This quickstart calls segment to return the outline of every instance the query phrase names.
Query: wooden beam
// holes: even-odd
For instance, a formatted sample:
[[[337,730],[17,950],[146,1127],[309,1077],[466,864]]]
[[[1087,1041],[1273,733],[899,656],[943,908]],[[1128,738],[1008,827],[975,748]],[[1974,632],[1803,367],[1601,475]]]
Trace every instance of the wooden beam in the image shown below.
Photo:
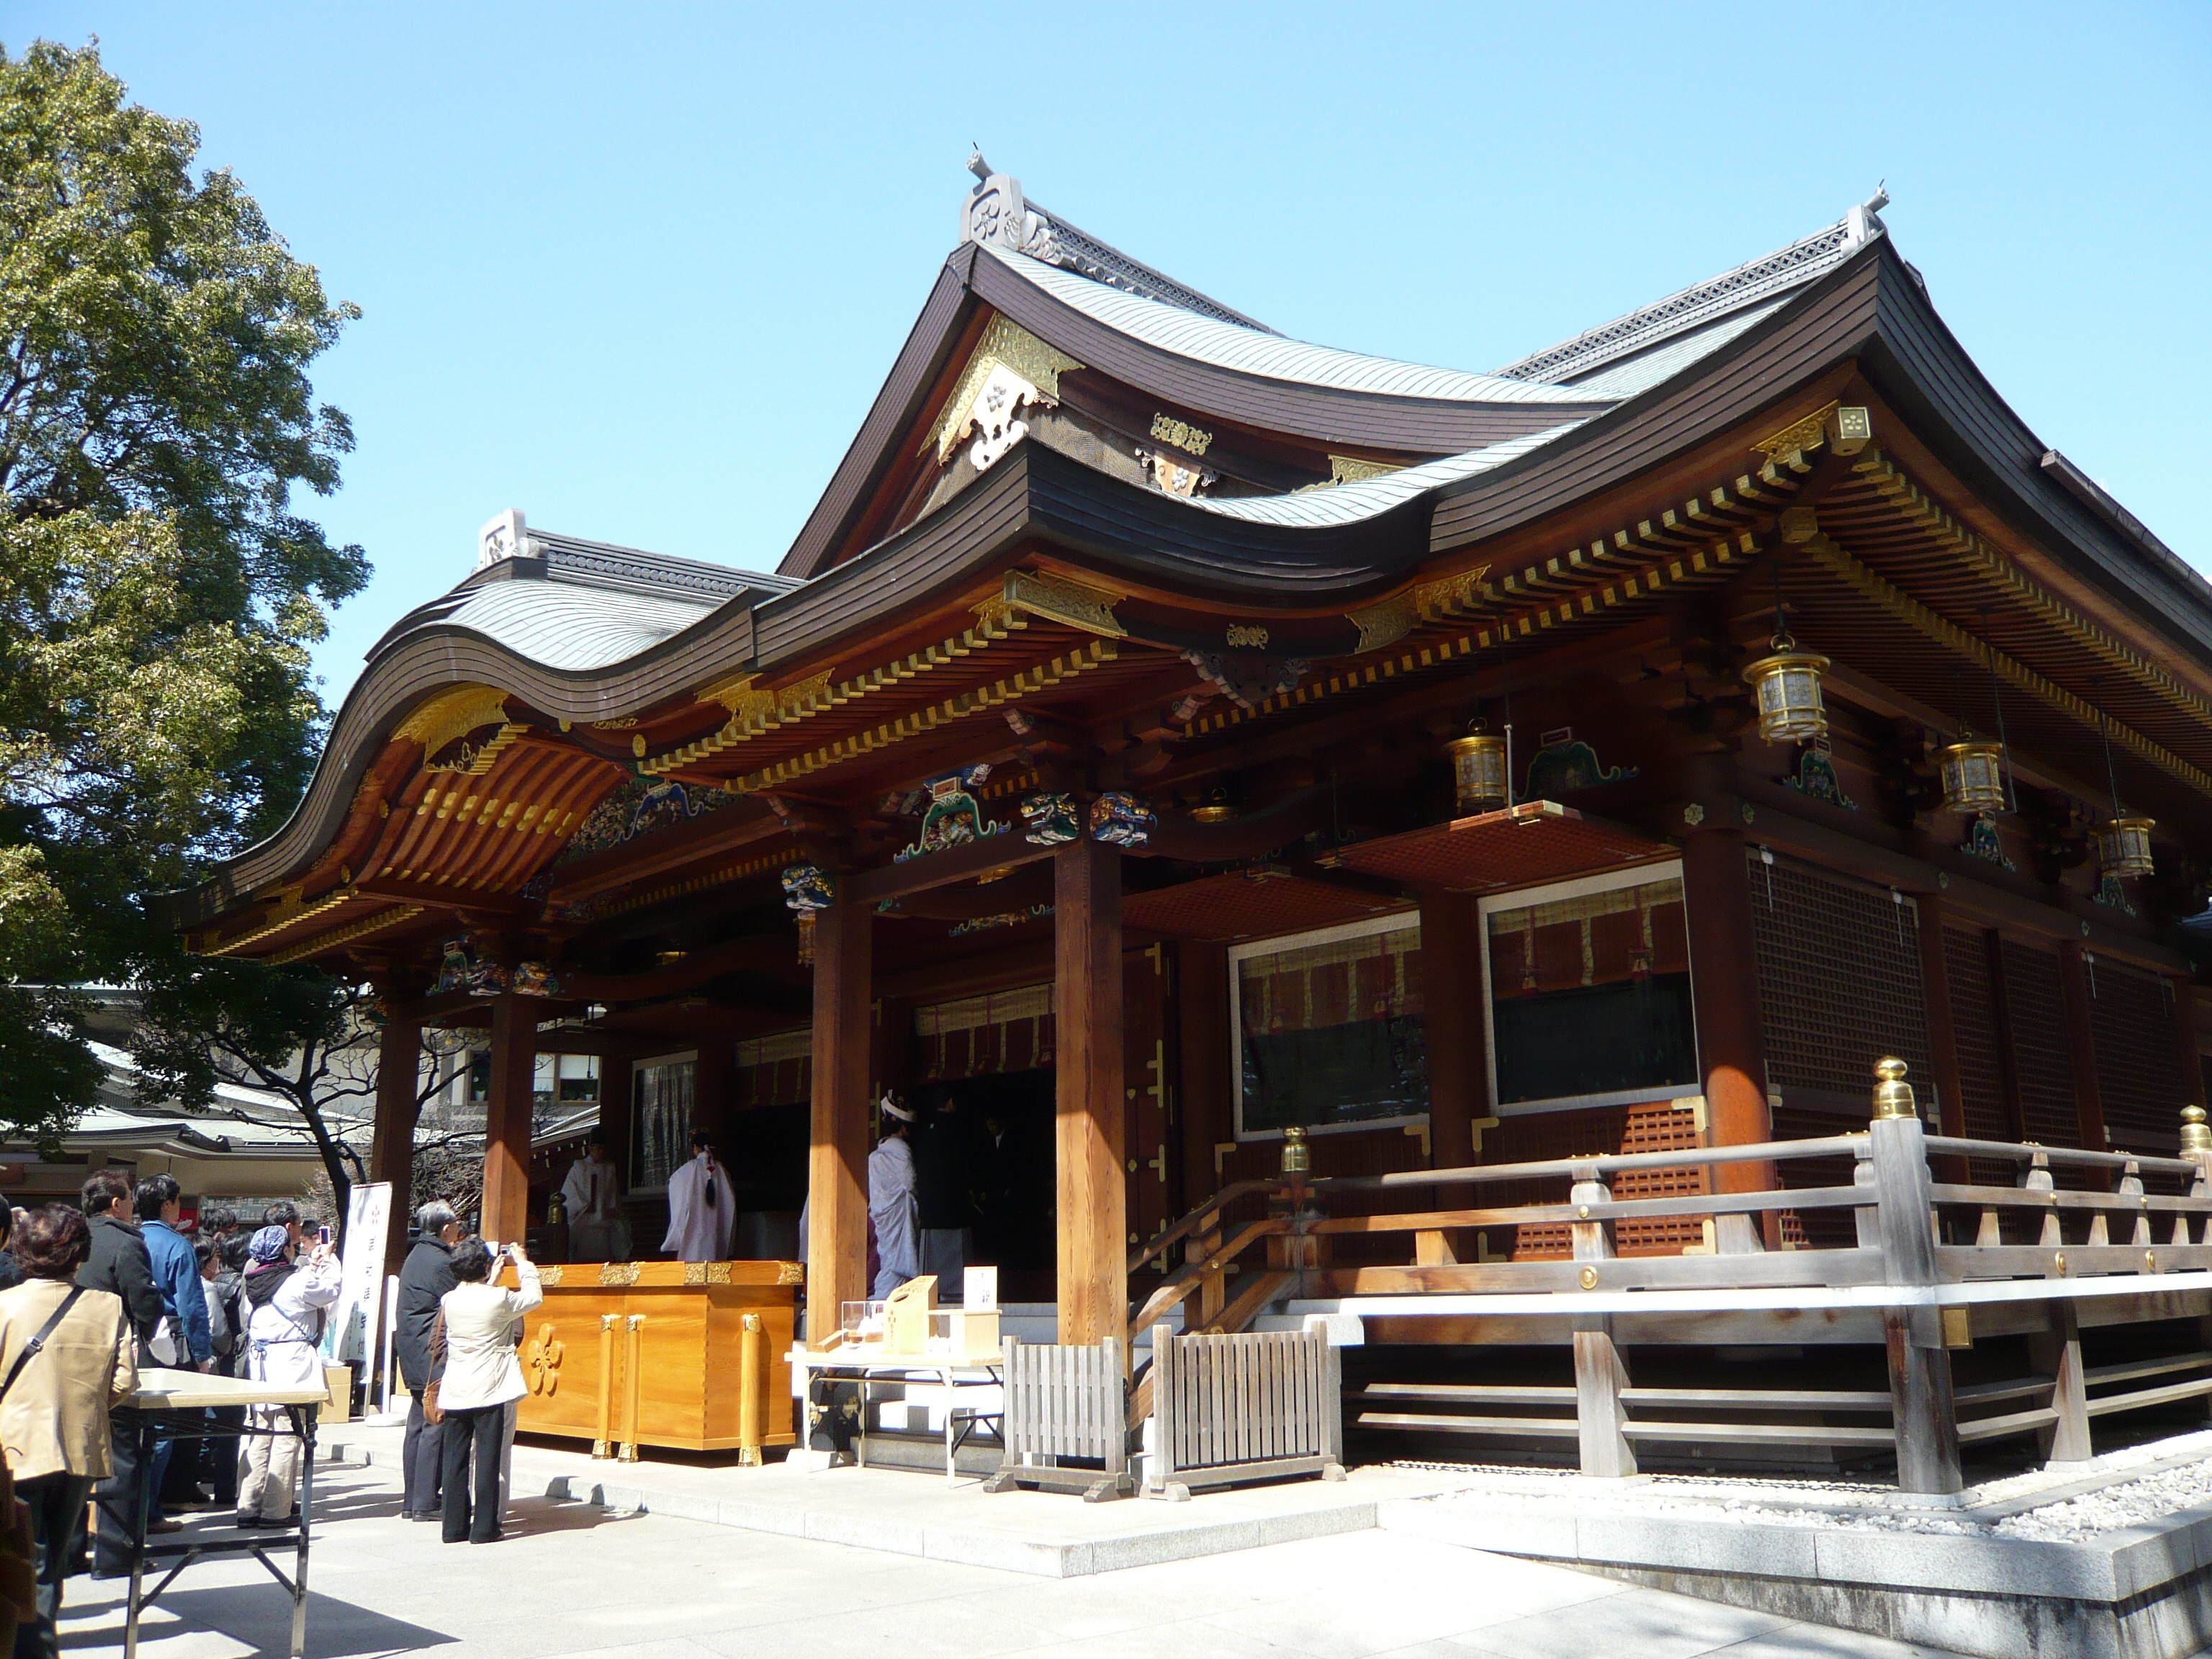
[[[542,1000],[504,994],[492,1000],[492,1038],[480,1233],[489,1243],[520,1242],[526,1237],[532,1092],[537,1052],[536,1027]]]
[[[377,1084],[369,1175],[371,1181],[388,1182],[392,1189],[383,1269],[387,1277],[398,1272],[406,1253],[411,1214],[411,1179],[414,1137],[420,1110],[421,1026],[401,1018],[388,1018],[380,1035]]]
[[[836,1331],[841,1304],[866,1296],[866,1225],[872,906],[846,902],[820,914],[816,925],[811,1069],[812,1085],[807,1252],[808,1342],[818,1349]]]
[[[943,851],[848,875],[840,882],[840,898],[849,904],[868,906],[942,886],[967,882],[995,870],[1016,866],[1053,857],[1055,848],[1032,844],[1019,830],[1012,830]]]
[[[1126,1261],[1127,1197],[1123,1165],[1125,1122],[1120,856],[1117,848],[1085,838],[1057,848],[1055,937],[1056,1178],[1058,1201],[1058,1340],[1063,1344],[1088,1345],[1125,1335],[1129,1314]]]

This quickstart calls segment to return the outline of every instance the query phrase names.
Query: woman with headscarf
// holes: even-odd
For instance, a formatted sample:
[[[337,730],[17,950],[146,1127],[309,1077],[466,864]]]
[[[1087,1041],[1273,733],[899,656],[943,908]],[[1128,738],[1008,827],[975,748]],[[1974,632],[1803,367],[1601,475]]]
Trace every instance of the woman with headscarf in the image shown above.
[[[249,1263],[241,1286],[246,1308],[245,1376],[251,1380],[287,1386],[315,1388],[324,1381],[319,1347],[325,1310],[337,1300],[341,1284],[339,1262],[328,1244],[316,1242],[302,1263],[284,1225],[271,1224],[257,1231],[248,1244]],[[240,1457],[237,1522],[240,1527],[284,1526],[290,1520],[301,1447],[286,1407],[252,1407]]]

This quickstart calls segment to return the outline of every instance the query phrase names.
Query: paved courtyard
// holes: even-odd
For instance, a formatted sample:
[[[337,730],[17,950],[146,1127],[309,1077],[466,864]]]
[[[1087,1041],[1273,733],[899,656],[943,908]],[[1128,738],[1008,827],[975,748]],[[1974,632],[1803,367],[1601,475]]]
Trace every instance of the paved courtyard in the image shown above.
[[[1049,1653],[1058,1658],[1308,1656],[1312,1659],[1578,1659],[1612,1652],[1666,1659],[1725,1652],[1731,1659],[1933,1655],[1923,1650],[1632,1588],[1571,1571],[1371,1530],[1080,1578],[1054,1579],[534,1498],[515,1504],[508,1541],[486,1547],[441,1545],[435,1528],[398,1520],[396,1483],[380,1469],[320,1469],[308,1653],[326,1659],[428,1651],[448,1659],[528,1659],[579,1653],[613,1659],[706,1659],[709,1656],[896,1656],[902,1659]],[[251,1560],[195,1565],[147,1619],[145,1659],[230,1659],[284,1653],[289,1601]],[[120,1651],[120,1609],[113,1584],[71,1580],[64,1645],[73,1656]]]

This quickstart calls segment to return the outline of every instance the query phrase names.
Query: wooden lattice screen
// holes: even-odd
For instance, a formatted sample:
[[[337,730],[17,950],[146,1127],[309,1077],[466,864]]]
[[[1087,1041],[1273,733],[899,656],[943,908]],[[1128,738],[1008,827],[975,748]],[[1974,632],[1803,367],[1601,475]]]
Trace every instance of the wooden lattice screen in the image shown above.
[[[2094,957],[2087,966],[2097,1073],[2107,1132],[2114,1149],[2172,1157],[2179,1150],[2179,1113],[2187,1098],[2179,1066],[2171,981],[2105,957]]]
[[[2044,1145],[2077,1147],[2081,1143],[2071,1071],[2072,1057],[2062,988],[2060,960],[2055,951],[2007,939],[2001,946],[2004,990],[2014,1070],[2021,1095],[2025,1139]]]

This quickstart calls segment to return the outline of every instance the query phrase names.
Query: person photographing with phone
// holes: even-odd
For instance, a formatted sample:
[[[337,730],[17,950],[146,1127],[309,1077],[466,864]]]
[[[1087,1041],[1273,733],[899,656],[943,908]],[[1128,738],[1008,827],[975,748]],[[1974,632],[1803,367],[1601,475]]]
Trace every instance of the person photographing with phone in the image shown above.
[[[503,1537],[501,1479],[505,1444],[512,1426],[512,1406],[528,1392],[516,1353],[524,1316],[543,1301],[539,1272],[518,1243],[492,1248],[478,1237],[455,1245],[450,1257],[456,1285],[441,1298],[445,1367],[440,1382],[440,1406],[444,1416],[442,1478],[442,1538],[445,1542],[489,1543]],[[514,1262],[520,1288],[511,1291],[492,1283],[502,1259]]]
[[[281,1224],[266,1224],[253,1235],[248,1245],[249,1264],[241,1285],[246,1307],[245,1376],[254,1381],[313,1388],[324,1381],[319,1351],[325,1310],[339,1298],[342,1269],[325,1237],[318,1237],[301,1261],[300,1246]],[[283,1526],[290,1520],[301,1448],[287,1408],[281,1407],[251,1407],[240,1451],[236,1520],[240,1527]]]

